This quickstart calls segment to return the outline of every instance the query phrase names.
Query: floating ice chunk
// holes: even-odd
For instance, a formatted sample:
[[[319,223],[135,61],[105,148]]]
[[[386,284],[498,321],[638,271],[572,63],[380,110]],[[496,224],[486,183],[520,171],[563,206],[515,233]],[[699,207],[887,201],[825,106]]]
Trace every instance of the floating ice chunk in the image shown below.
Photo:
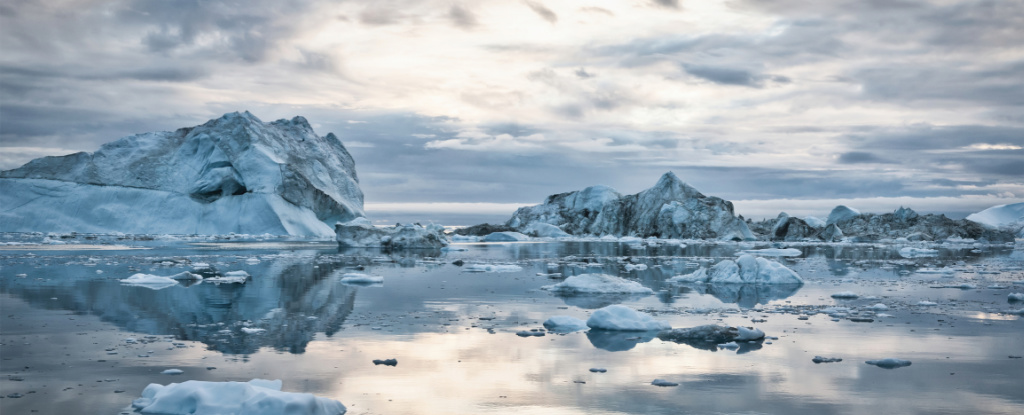
[[[668,381],[663,379],[656,379],[651,382],[652,385],[662,387],[671,387],[678,386],[679,384],[675,382]]]
[[[723,349],[734,350],[738,349],[740,347],[739,344],[734,341],[730,342],[721,344],[718,344],[718,347]]]
[[[664,341],[670,341],[678,343],[695,344],[720,344],[737,341],[753,341],[760,340],[765,338],[765,333],[759,329],[742,327],[731,327],[715,325],[704,325],[688,328],[683,328],[664,331],[658,334],[658,338]]]
[[[727,260],[722,261],[712,267],[709,271],[710,276],[708,282],[712,283],[737,284],[803,284],[803,280],[797,273],[777,262],[759,257],[754,257],[748,254],[744,254],[735,261]]]
[[[634,270],[639,271],[643,271],[648,269],[648,266],[645,264],[626,264],[624,267],[627,272],[634,271]]]
[[[583,275],[572,276],[561,282],[556,284],[540,287],[543,289],[562,294],[574,295],[577,294],[614,294],[622,293],[633,294],[653,294],[653,290],[642,285],[640,283],[605,274],[581,274]]]
[[[159,290],[173,286],[178,285],[178,281],[172,278],[147,274],[138,273],[128,277],[130,278],[120,280],[123,284],[143,287],[155,290]]]
[[[340,282],[347,284],[363,285],[376,284],[380,284],[384,282],[384,278],[379,276],[373,276],[365,274],[359,273],[347,273],[342,275]]]
[[[586,322],[580,319],[568,316],[555,316],[546,320],[543,325],[546,329],[553,332],[564,333],[586,330],[588,327]]]
[[[270,381],[259,379],[254,379],[248,382],[211,382],[194,380],[166,385],[151,384],[144,389],[142,397],[133,401],[132,406],[144,414],[179,415],[208,415],[231,414],[260,415],[340,415],[346,413],[346,407],[336,400],[318,397],[307,393],[281,392],[281,380]]]
[[[163,371],[162,370],[161,374],[168,375],[179,375],[185,372],[182,371],[184,370],[176,369],[168,369]]]
[[[934,249],[926,248],[904,247],[899,250],[900,255],[905,258],[932,257],[938,255],[938,250]]]
[[[517,232],[495,232],[490,234],[489,234],[482,238],[482,242],[510,242],[527,241],[530,239],[527,235]]]
[[[868,307],[866,308],[873,311],[885,311],[889,309],[890,308],[886,305],[882,303],[878,303]]]
[[[675,276],[667,280],[667,282],[672,283],[700,283],[707,282],[709,278],[708,272],[707,268],[702,267],[689,274]]]
[[[811,361],[817,364],[824,363],[828,363],[841,362],[842,358],[829,357],[815,356]]]
[[[937,303],[930,301],[922,300],[915,304],[918,306],[937,306]]]
[[[910,361],[894,358],[884,358],[886,359],[872,360],[866,361],[865,363],[883,368],[889,369],[893,369],[912,365]]]
[[[466,272],[488,272],[499,273],[518,272],[523,270],[523,268],[517,265],[497,264],[468,264],[462,270]]]
[[[589,371],[595,373],[606,373],[607,371],[607,369],[603,368],[590,368]]]
[[[840,292],[832,294],[831,296],[832,298],[841,299],[854,299],[859,298],[859,295],[850,291],[843,291],[845,292]]]
[[[374,359],[372,362],[375,366],[378,365],[393,366],[391,367],[397,366],[397,359],[391,358],[387,359]]]
[[[250,275],[245,271],[241,270],[230,271],[223,274],[222,276],[206,278],[204,282],[211,282],[217,284],[231,284],[235,283],[244,284],[249,279]]]
[[[1008,301],[1011,302],[1015,302],[1024,301],[1024,293],[1010,293],[1008,296]]]
[[[799,256],[803,253],[799,249],[791,248],[768,248],[766,249],[762,249],[748,250],[742,251],[748,254],[763,256],[790,257]]]
[[[539,331],[524,330],[516,332],[516,335],[520,337],[542,337],[546,335],[547,334],[543,331]]]
[[[262,328],[241,327],[241,331],[247,334],[259,334],[265,332],[266,330]]]
[[[655,319],[651,316],[621,305],[611,305],[597,310],[592,313],[586,324],[589,328],[600,330],[625,331],[635,331],[668,330],[671,328],[667,322]]]
[[[168,277],[175,280],[202,280],[203,278],[201,275],[192,273],[187,271],[181,273],[172,275]]]

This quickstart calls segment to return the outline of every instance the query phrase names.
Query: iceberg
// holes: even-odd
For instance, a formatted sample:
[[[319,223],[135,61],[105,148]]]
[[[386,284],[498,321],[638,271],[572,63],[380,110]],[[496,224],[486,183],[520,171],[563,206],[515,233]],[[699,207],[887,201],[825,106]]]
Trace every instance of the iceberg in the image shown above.
[[[593,186],[582,190],[549,196],[543,204],[518,209],[505,225],[511,228],[525,232],[537,223],[546,223],[572,235],[604,235],[691,239],[750,240],[756,239],[744,221],[735,216],[732,203],[716,197],[706,196],[682,181],[672,172],[665,173],[654,187],[633,195],[623,196],[608,186]]]
[[[651,316],[621,305],[612,305],[596,310],[595,310],[585,324],[592,329],[598,330],[619,331],[642,331],[665,330],[671,329],[670,325],[666,322],[661,320],[656,320]]]
[[[862,213],[845,206],[837,206],[829,216],[828,227],[817,234],[818,238],[827,241],[837,241],[845,237],[854,242],[870,242],[886,239],[906,238],[913,241],[937,241],[949,239],[971,239],[993,243],[1014,242],[1014,233],[1005,229],[999,229],[967,219],[955,220],[942,215],[928,214],[922,215],[909,208],[901,207],[893,212],[882,214]]]
[[[281,392],[282,382],[278,380],[253,379],[247,382],[216,382],[191,380],[181,383],[172,383],[168,385],[150,384],[142,391],[142,396],[132,402],[132,407],[144,414],[179,415],[193,414],[199,415],[245,414],[250,415],[276,415],[280,414],[301,415],[343,415],[346,411],[345,406],[333,399],[319,397],[306,393]]]
[[[777,262],[760,257],[744,254],[735,261],[729,260],[724,260],[706,270],[700,269],[690,274],[671,278],[668,282],[683,283],[736,284],[786,284],[799,285],[803,284],[803,280],[797,273]]]
[[[967,220],[985,225],[994,228],[1007,230],[1014,233],[1017,238],[1024,238],[1024,202],[1012,204],[998,205],[972,214],[966,217]]]
[[[335,224],[335,238],[341,247],[379,247],[387,249],[439,249],[449,245],[448,237],[444,233],[444,228],[439,225],[431,224],[425,227],[418,224],[397,224],[393,227],[376,227],[367,218],[357,218],[351,221]]]
[[[584,274],[569,277],[565,280],[556,284],[540,287],[543,289],[564,295],[595,294],[653,294],[653,290],[644,286],[637,282],[628,280],[614,276],[605,274]]]
[[[96,152],[35,159],[19,168],[0,172],[0,205],[7,207],[0,215],[0,232],[61,232],[153,234],[265,234],[328,237],[333,235],[329,223],[363,217],[363,198],[352,157],[334,134],[318,137],[304,117],[265,123],[248,112],[235,112],[193,127],[167,132],[150,132],[127,137],[105,144]]]
[[[546,320],[542,325],[549,331],[557,333],[568,333],[589,329],[585,321],[569,316],[555,316]]]

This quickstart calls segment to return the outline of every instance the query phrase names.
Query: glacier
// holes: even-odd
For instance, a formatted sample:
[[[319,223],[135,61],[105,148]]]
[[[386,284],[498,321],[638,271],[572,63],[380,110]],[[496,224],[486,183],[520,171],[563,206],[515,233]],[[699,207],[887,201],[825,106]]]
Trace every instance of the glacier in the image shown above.
[[[552,225],[569,234],[576,235],[605,235],[692,239],[750,240],[756,239],[743,220],[735,216],[732,203],[716,197],[706,196],[682,181],[672,171],[663,175],[654,187],[632,195],[622,195],[608,186],[594,186],[581,190],[549,196],[543,204],[518,209],[508,221],[505,226],[524,232],[537,229],[537,223]]]
[[[334,237],[332,223],[363,217],[363,193],[359,186],[353,159],[336,135],[317,136],[307,120],[301,116],[265,123],[249,112],[232,112],[198,126],[167,132],[151,132],[126,137],[103,145],[96,152],[35,159],[19,168],[0,172],[0,204],[6,208],[0,215],[0,232],[58,232],[155,234],[262,234]]]

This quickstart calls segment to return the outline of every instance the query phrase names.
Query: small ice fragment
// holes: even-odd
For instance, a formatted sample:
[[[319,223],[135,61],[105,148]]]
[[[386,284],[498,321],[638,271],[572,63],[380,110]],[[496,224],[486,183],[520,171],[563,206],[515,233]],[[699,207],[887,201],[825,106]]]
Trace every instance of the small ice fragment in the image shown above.
[[[842,362],[842,358],[829,357],[815,356],[811,361],[817,364],[824,363]]]
[[[179,375],[183,373],[183,370],[177,369],[169,369],[162,371],[161,374],[168,375]]]
[[[590,368],[589,370],[590,372],[599,373],[606,373],[607,371],[607,369],[603,368]]]
[[[923,300],[915,304],[918,306],[937,306],[937,303],[929,301]]]
[[[1024,293],[1010,293],[1008,296],[1008,301],[1011,302],[1017,302],[1024,301]]]
[[[375,359],[372,361],[374,365],[376,365],[397,366],[397,359],[391,358],[389,359]]]
[[[843,291],[845,292],[840,292],[832,294],[831,296],[832,298],[841,299],[855,299],[859,297],[859,295],[855,293],[848,291]]]
[[[886,359],[872,360],[866,361],[865,363],[883,368],[889,369],[893,369],[912,365],[910,361],[894,358],[884,358]]]
[[[678,386],[679,384],[675,382],[668,381],[663,379],[656,379],[651,382],[652,385],[662,387],[671,387]]]
[[[262,328],[258,328],[242,327],[241,330],[242,331],[247,334],[257,334],[265,332],[266,330]]]

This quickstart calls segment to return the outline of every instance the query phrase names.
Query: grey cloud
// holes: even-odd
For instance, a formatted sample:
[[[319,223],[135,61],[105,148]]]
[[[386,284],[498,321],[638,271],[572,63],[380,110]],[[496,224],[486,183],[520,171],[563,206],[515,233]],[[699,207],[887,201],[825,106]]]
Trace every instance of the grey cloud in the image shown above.
[[[448,13],[448,17],[455,26],[465,29],[470,29],[476,27],[478,24],[476,17],[471,11],[457,4],[451,6]]]
[[[555,13],[543,5],[537,2],[526,0],[523,2],[530,7],[534,12],[544,19],[553,24],[557,23],[559,17]]]
[[[679,1],[677,0],[653,0],[653,4],[654,3],[660,6],[670,8],[679,8]]]
[[[782,83],[786,83],[791,82],[789,78],[783,76],[758,73],[746,69],[688,64],[683,63],[683,67],[688,74],[720,84],[731,85],[736,85],[754,87],[763,87],[767,81]]]
[[[958,64],[925,67],[915,64],[864,69],[850,75],[863,85],[863,94],[868,98],[887,101],[920,101],[924,100],[947,101],[972,101],[980,103],[1001,105],[1024,106],[1024,60],[1007,64],[990,64],[975,62],[962,62]],[[980,65],[984,69],[974,69]]]
[[[399,23],[400,14],[392,8],[381,6],[370,6],[362,11],[359,16],[359,21],[364,24],[371,25],[389,25]]]
[[[856,151],[852,152],[841,153],[837,161],[842,164],[878,163],[893,163],[893,161],[882,158],[871,152]]]
[[[594,77],[597,75],[592,73],[587,72],[584,68],[581,67],[574,72],[577,77],[585,79]]]

